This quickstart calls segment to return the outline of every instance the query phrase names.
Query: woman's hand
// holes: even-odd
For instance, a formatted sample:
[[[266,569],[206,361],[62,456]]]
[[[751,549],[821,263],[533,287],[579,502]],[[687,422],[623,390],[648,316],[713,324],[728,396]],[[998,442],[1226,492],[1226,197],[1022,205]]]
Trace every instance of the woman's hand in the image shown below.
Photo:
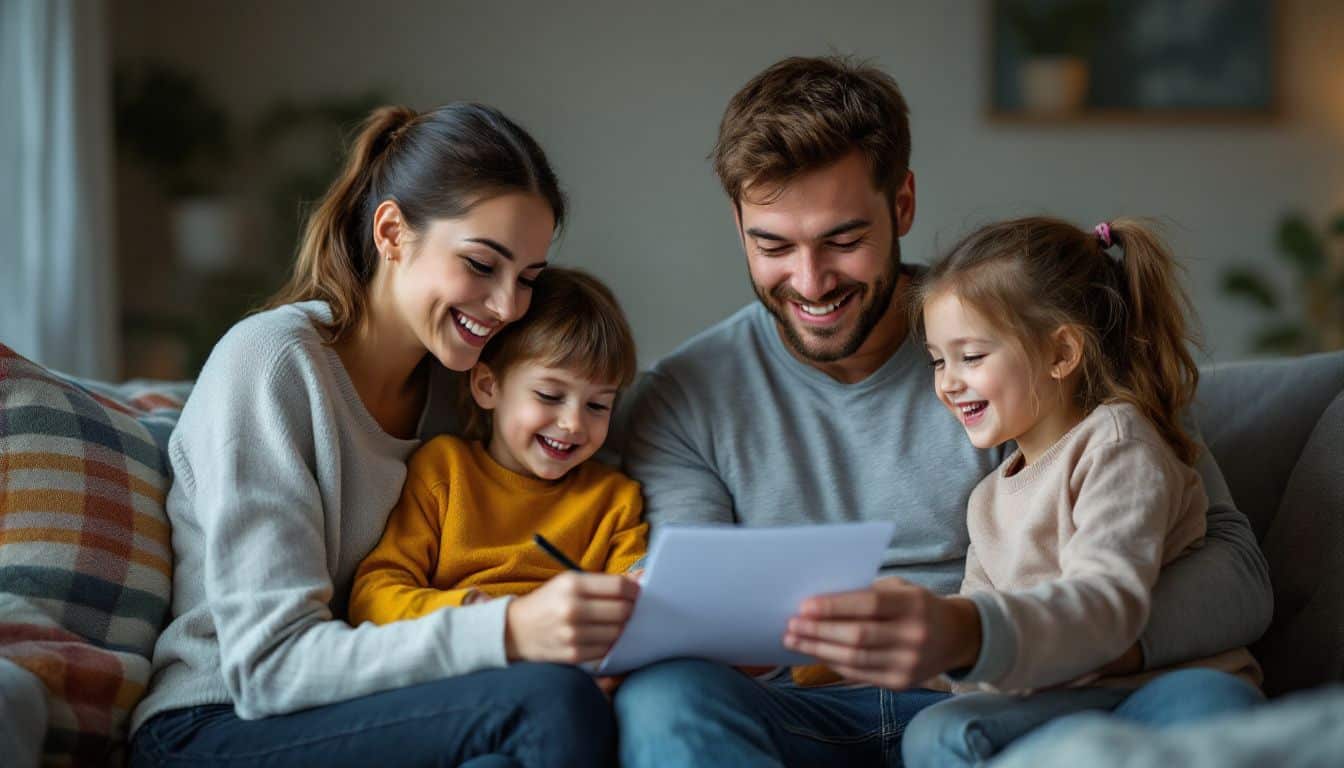
[[[974,665],[980,651],[981,630],[978,612],[974,604],[965,598],[940,596],[897,578],[880,579],[867,589],[810,598],[802,606],[798,615],[791,619],[783,642],[787,648],[813,657],[847,679],[893,689],[909,688],[947,670]]]
[[[605,655],[620,634],[633,609],[639,590],[636,580],[620,575],[566,572],[552,578],[537,590],[513,600],[507,608],[505,633],[506,653],[509,660],[543,661],[573,664],[598,659]]]

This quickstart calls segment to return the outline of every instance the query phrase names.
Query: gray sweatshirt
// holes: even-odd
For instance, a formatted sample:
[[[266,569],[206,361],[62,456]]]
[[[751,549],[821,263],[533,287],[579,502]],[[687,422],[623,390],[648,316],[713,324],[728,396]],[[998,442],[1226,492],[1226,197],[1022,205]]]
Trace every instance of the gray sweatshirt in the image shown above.
[[[161,711],[209,703],[232,703],[242,719],[262,718],[505,664],[504,631],[505,600],[442,611],[412,621],[352,627],[342,621],[356,566],[377,542],[404,482],[407,458],[421,441],[396,439],[383,431],[365,408],[335,350],[323,345],[311,318],[329,319],[326,303],[307,302],[260,313],[239,323],[219,342],[202,371],[168,446],[175,477],[167,499],[175,561],[171,621],[156,643],[150,692],[133,713],[132,730]],[[450,373],[436,366],[418,432],[423,439],[452,427]]]
[[[756,302],[692,339],[657,364],[623,403],[621,448],[626,472],[643,485],[650,524],[711,522],[755,526],[894,519],[899,526],[886,551],[881,574],[899,576],[943,594],[956,593],[962,580],[968,543],[966,516],[969,493],[1003,458],[1002,450],[978,451],[935,395],[926,351],[911,337],[882,366],[861,382],[846,385],[797,360],[784,346],[770,314]],[[1155,589],[1150,622],[1141,643],[1150,668],[1206,656],[1254,641],[1269,623],[1272,601],[1266,565],[1245,517],[1234,508],[1218,468],[1206,451],[1198,466],[1209,498],[1207,545],[1165,568]],[[1016,650],[1009,623],[990,600],[978,603],[984,632],[980,668],[997,667]]]

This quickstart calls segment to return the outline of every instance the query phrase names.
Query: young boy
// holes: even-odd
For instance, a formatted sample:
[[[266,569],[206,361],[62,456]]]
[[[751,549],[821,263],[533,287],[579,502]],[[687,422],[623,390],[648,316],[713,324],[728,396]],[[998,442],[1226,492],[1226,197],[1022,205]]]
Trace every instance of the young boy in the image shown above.
[[[614,402],[620,390],[633,380],[637,367],[633,336],[618,304],[606,286],[583,272],[551,267],[535,280],[531,312],[492,338],[469,377],[474,410],[466,433],[479,441],[443,435],[428,442],[411,457],[403,491],[377,547],[360,563],[349,603],[349,623],[388,623],[451,607],[503,597],[528,595],[568,569],[532,541],[538,532],[584,571],[623,574],[646,553],[648,526],[643,521],[640,485],[611,467],[590,460],[606,439]],[[580,662],[602,657],[624,623],[623,616],[611,632],[595,633]],[[520,648],[510,659],[558,660]]]

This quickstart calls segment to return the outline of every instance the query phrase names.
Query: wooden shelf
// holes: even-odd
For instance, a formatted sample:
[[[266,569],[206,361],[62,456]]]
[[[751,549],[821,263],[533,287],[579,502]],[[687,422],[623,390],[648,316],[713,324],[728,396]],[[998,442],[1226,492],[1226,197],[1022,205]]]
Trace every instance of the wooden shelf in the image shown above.
[[[1275,110],[1158,110],[1088,109],[1071,113],[1039,113],[994,109],[990,109],[986,116],[992,125],[1055,127],[1084,126],[1113,126],[1117,125],[1170,127],[1177,126],[1270,126],[1279,122],[1283,114]]]

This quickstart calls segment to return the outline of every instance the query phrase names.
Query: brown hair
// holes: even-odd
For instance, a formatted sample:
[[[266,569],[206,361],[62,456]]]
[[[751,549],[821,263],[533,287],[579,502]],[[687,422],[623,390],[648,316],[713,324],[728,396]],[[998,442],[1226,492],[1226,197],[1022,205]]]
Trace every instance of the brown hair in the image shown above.
[[[602,282],[584,271],[550,266],[540,274],[534,284],[531,307],[524,317],[501,330],[482,351],[478,362],[487,366],[501,380],[513,366],[532,360],[546,366],[571,370],[591,379],[624,388],[632,382],[638,370],[636,347],[632,331],[616,298]],[[468,394],[468,424],[465,434],[478,439],[486,438],[490,428],[489,413],[477,407]]]
[[[1105,402],[1128,402],[1144,413],[1185,464],[1194,464],[1199,447],[1181,428],[1178,412],[1192,400],[1200,376],[1189,347],[1195,341],[1185,319],[1190,303],[1176,276],[1179,267],[1163,242],[1139,220],[1123,218],[1109,222],[1115,257],[1097,235],[1054,218],[1030,217],[988,225],[968,235],[930,269],[917,286],[911,306],[913,327],[923,334],[922,306],[937,295],[952,294],[1015,336],[1033,366],[1043,366],[1046,342],[1061,325],[1080,330],[1084,341],[1076,400],[1085,413]]]
[[[372,222],[377,207],[386,200],[396,201],[410,230],[421,231],[433,219],[462,217],[484,199],[513,191],[535,192],[551,206],[557,231],[564,219],[565,203],[556,178],[541,148],[523,129],[492,107],[458,101],[421,114],[405,107],[387,106],[374,110],[359,128],[343,169],[306,222],[293,272],[287,284],[267,302],[265,309],[314,298],[329,303],[333,321],[324,329],[329,341],[336,341],[362,320],[366,311],[366,290],[378,262],[373,243]]]
[[[879,69],[843,56],[813,58],[792,57],[776,63],[753,78],[731,98],[721,122],[717,142],[711,155],[716,173],[731,200],[738,205],[745,189],[757,183],[783,183],[803,172],[830,165],[856,149],[868,158],[874,185],[892,201],[908,173],[911,144],[907,105],[895,81]]]

